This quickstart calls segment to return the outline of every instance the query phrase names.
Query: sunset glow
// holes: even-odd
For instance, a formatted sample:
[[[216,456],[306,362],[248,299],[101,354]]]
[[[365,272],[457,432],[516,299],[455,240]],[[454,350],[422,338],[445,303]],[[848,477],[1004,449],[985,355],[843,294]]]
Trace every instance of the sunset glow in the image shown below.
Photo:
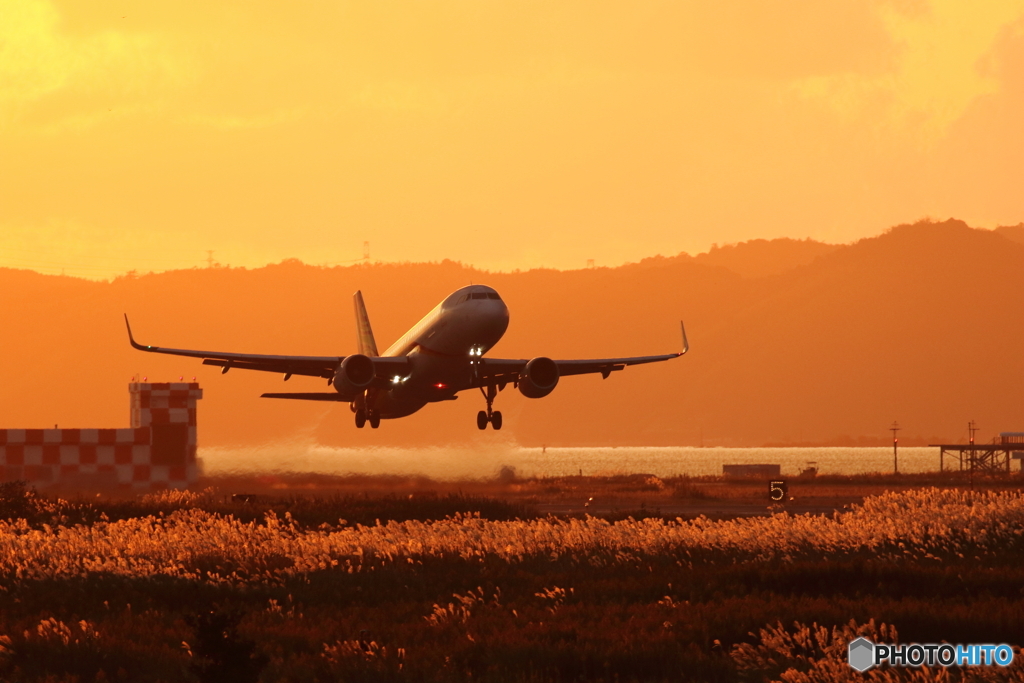
[[[1024,1],[962,3],[950,0],[764,3],[449,2],[161,3],[10,0],[0,10],[0,265],[103,279],[134,269],[157,271],[205,265],[206,259],[249,268],[293,257],[312,264],[356,262],[369,241],[372,260],[393,261],[457,260],[486,269],[615,265],[658,254],[706,252],[710,245],[784,236],[845,243],[921,217],[958,218],[981,228],[1024,221]]]

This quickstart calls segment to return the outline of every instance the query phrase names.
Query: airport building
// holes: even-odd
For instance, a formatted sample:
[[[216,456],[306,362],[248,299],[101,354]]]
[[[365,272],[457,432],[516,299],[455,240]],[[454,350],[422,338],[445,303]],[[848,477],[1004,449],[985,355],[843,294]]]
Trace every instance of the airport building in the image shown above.
[[[187,488],[198,479],[196,402],[203,396],[197,383],[157,383],[133,382],[129,384],[130,406],[130,428],[24,429],[0,429],[0,481],[24,480],[37,487],[58,486],[62,488],[152,490]]]

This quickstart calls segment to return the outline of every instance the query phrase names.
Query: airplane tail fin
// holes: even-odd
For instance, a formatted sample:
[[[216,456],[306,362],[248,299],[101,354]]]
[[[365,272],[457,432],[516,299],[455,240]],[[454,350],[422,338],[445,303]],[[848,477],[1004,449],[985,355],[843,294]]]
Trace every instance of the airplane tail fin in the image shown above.
[[[378,357],[379,355],[361,292],[357,291],[354,296],[355,313],[357,323],[358,345],[359,353],[372,357]]]

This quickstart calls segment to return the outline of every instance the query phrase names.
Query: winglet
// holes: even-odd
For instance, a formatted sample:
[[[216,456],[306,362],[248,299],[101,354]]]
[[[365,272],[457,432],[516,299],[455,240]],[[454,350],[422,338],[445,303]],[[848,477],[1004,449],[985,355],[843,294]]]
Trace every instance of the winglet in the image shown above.
[[[127,329],[130,342],[133,348],[140,350],[147,351],[151,351],[153,347],[141,345],[134,340],[128,319],[127,314],[124,314]]]
[[[685,330],[685,327],[683,321],[680,321],[681,328],[683,341],[683,348],[679,355],[683,355],[687,353],[689,349],[689,345]]]
[[[379,356],[361,292],[357,291],[354,295],[355,314],[357,323],[358,343],[359,353],[372,357]]]

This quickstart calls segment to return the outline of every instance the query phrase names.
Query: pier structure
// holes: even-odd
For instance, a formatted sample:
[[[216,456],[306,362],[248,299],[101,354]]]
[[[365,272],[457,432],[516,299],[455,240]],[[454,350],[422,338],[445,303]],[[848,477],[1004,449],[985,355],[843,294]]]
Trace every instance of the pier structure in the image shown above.
[[[24,480],[35,486],[60,486],[85,489],[112,488],[135,490],[185,489],[198,480],[196,402],[203,397],[198,383],[159,383],[133,382],[129,384],[130,404],[130,428],[0,429],[0,481]]]
[[[1003,432],[990,443],[948,444],[931,444],[931,447],[940,447],[940,471],[944,471],[944,459],[948,453],[956,461],[960,471],[968,470],[996,474],[1010,472],[1010,464],[1013,459],[1024,460],[1024,432]]]

